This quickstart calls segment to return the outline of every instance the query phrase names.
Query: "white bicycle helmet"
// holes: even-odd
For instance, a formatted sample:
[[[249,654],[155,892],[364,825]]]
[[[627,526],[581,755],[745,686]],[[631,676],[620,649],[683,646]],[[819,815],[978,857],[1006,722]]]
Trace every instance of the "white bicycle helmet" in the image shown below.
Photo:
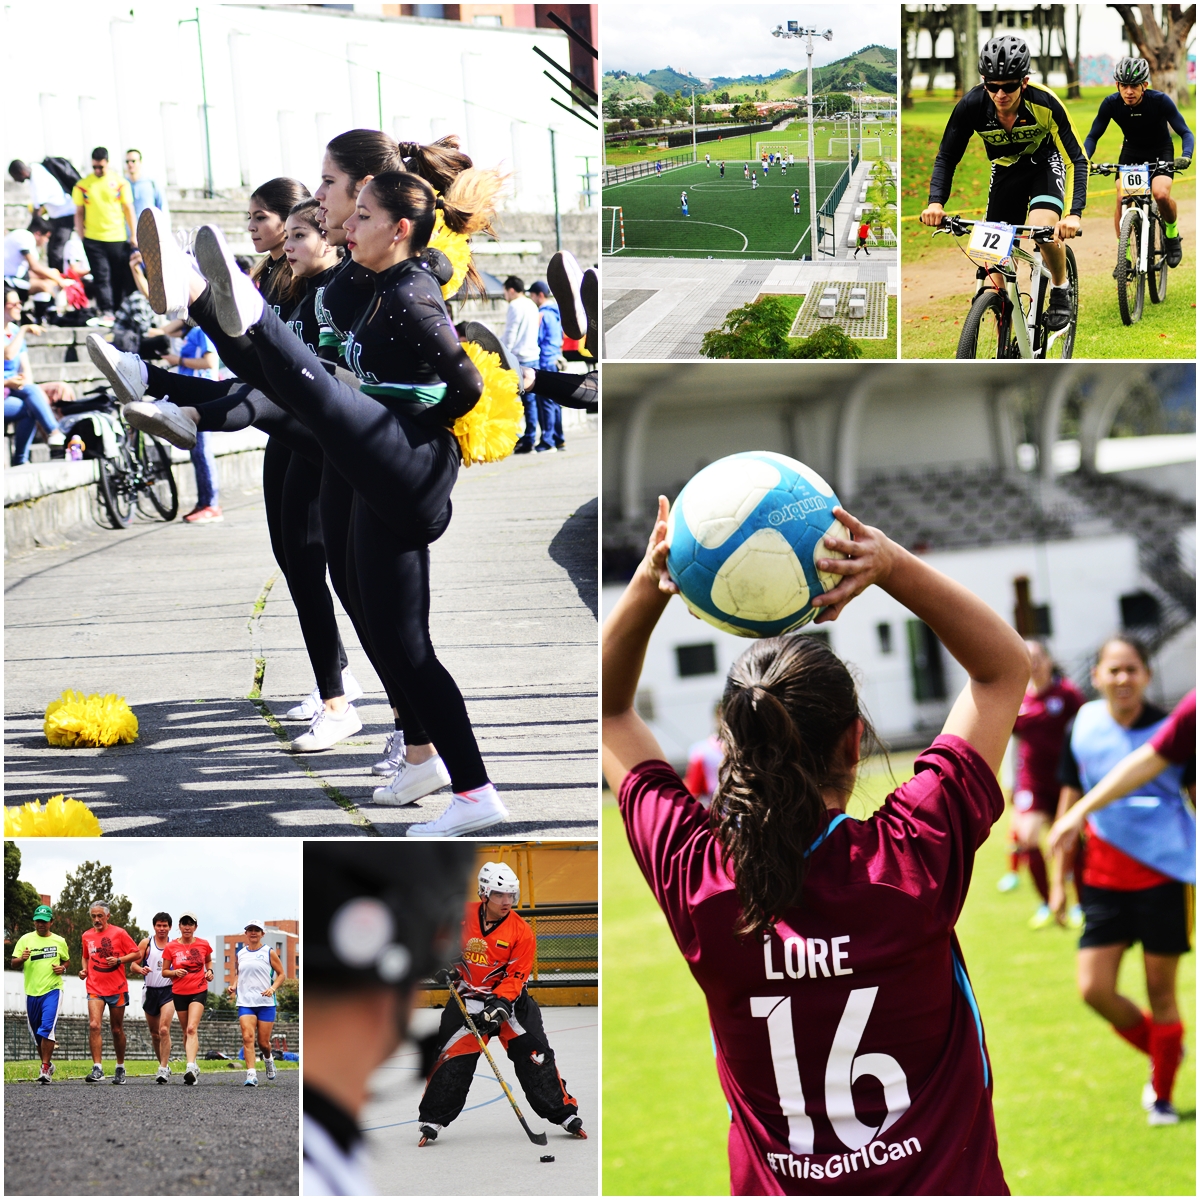
[[[478,893],[480,898],[486,901],[492,891],[513,895],[513,906],[519,905],[520,888],[519,881],[516,875],[508,865],[502,863],[488,862],[481,867],[478,877]]]

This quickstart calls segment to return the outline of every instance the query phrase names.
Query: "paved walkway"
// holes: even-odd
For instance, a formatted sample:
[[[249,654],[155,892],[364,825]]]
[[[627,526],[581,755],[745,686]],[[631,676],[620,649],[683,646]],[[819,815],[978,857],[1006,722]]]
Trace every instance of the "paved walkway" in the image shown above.
[[[386,700],[344,614],[339,618],[352,669],[368,693],[357,705],[365,727],[359,737],[318,755],[292,755],[278,737],[303,731],[279,719],[314,683],[293,607],[270,552],[260,488],[224,495],[225,523],[199,527],[137,522],[126,532],[80,530],[69,544],[12,559],[5,565],[5,799],[10,804],[63,792],[91,805],[106,833],[142,835],[403,835],[406,825],[436,817],[450,800],[446,791],[406,808],[375,806],[369,769],[392,726]],[[454,494],[455,514],[448,533],[433,546],[432,634],[440,655],[463,689],[485,760],[511,814],[503,836],[593,836],[597,820],[597,437],[593,427],[568,429],[567,453],[524,456],[463,472]],[[67,688],[125,695],[140,720],[138,742],[110,749],[52,750],[41,733],[45,705]],[[249,700],[260,667],[262,701]]]

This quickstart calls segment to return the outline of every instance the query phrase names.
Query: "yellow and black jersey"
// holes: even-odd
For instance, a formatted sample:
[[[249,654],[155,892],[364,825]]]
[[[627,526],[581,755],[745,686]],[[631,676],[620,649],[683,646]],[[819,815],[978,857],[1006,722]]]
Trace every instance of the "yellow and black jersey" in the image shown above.
[[[472,902],[467,905],[464,928],[464,946],[459,966],[464,981],[459,990],[467,997],[484,998],[495,995],[513,1003],[525,988],[533,967],[536,948],[535,936],[529,925],[513,910],[504,919],[494,924],[485,923],[483,902]]]
[[[994,167],[1010,167],[1050,140],[1062,159],[1066,174],[1067,212],[1080,216],[1086,204],[1089,159],[1064,105],[1050,89],[1033,83],[1026,85],[1012,130],[1005,129],[999,120],[994,103],[982,83],[968,91],[956,105],[947,124],[935,161],[930,184],[929,203],[945,204],[950,194],[955,169],[962,158],[973,134],[978,134]]]

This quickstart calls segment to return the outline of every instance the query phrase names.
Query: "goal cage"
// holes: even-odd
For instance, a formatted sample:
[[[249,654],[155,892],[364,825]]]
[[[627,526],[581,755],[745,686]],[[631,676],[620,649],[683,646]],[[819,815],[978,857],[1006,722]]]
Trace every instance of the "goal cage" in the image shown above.
[[[844,155],[849,152],[851,142],[859,142],[859,156],[865,156],[868,146],[874,146],[878,158],[883,159],[882,138],[869,136],[865,136],[861,138],[829,137],[828,152],[830,158],[836,157],[840,154]],[[843,146],[847,147],[844,152],[839,149]]]
[[[613,255],[625,249],[625,238],[623,222],[623,208],[619,206],[602,206],[602,236],[605,255]]]
[[[759,140],[754,143],[754,160],[760,163],[764,156],[773,153],[778,157],[782,155],[786,160],[790,155],[798,165],[807,161],[808,141],[806,139],[801,141],[790,141],[786,142]],[[789,166],[794,164],[789,162]]]

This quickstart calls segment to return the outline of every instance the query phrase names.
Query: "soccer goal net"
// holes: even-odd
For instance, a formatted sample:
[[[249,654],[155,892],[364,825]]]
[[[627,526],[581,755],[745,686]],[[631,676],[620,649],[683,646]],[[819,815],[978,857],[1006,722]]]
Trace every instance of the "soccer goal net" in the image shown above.
[[[754,147],[755,158],[760,162],[764,157],[773,153],[777,160],[781,158],[791,164],[794,160],[805,161],[807,157],[807,141],[774,142],[762,140],[755,142]]]
[[[882,147],[882,139],[878,137],[868,137],[864,136],[861,140],[857,138],[835,137],[830,137],[828,143],[828,153],[830,158],[849,153],[850,141],[860,141],[860,154],[868,153],[868,147],[873,146],[878,157],[882,158],[883,154]]]
[[[625,249],[625,238],[623,222],[623,208],[619,206],[602,206],[602,231],[604,250],[605,255],[613,255]]]

